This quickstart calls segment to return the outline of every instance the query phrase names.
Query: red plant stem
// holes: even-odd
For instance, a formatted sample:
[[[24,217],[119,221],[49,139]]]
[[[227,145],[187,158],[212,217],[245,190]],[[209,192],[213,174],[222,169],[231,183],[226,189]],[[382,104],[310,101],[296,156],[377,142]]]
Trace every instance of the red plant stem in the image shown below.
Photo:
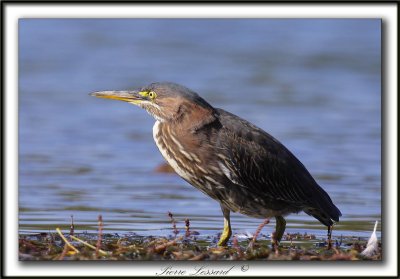
[[[253,237],[252,241],[255,242],[263,227],[269,223],[270,222],[269,219],[265,219],[264,222],[259,225]]]
[[[238,243],[238,240],[236,234],[233,239],[233,246],[237,251],[239,255],[240,258],[242,258],[243,254],[241,249]]]
[[[176,236],[179,232],[176,227],[176,222],[174,218],[173,219],[173,214],[170,212],[168,212],[168,216],[170,217],[171,222],[173,226],[173,231],[175,235]]]

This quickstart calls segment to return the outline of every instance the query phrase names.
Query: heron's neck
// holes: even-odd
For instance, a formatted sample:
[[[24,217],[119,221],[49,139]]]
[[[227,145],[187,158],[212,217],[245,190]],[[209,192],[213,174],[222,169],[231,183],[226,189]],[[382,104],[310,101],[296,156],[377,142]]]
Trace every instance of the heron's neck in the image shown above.
[[[194,105],[189,108],[185,109],[180,116],[176,120],[171,123],[172,125],[180,128],[186,130],[196,131],[216,120],[215,111],[214,109],[206,108],[199,106],[194,106]]]

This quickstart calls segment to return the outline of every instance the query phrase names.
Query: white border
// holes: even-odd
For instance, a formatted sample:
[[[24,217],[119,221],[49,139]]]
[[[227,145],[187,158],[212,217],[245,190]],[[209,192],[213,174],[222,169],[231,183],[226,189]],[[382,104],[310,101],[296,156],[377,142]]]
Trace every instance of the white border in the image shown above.
[[[237,266],[229,275],[254,276],[260,275],[281,276],[397,276],[397,199],[397,162],[396,158],[397,150],[397,51],[397,8],[395,4],[361,4],[353,5],[329,4],[319,5],[309,4],[287,5],[270,4],[234,5],[168,5],[120,4],[116,5],[60,4],[9,4],[4,5],[5,25],[5,86],[6,130],[5,169],[6,179],[4,187],[5,191],[5,227],[4,273],[8,276],[127,276],[137,275],[153,276],[168,264],[177,268],[192,269],[196,266],[222,267]],[[386,142],[388,153],[386,166],[385,213],[384,220],[391,225],[386,227],[387,231],[383,236],[387,241],[384,247],[385,263],[350,263],[338,265],[340,263],[316,264],[290,262],[286,264],[292,268],[268,262],[259,263],[249,262],[251,268],[245,273],[241,272],[239,267],[245,263],[208,263],[166,262],[162,263],[136,262],[114,265],[110,263],[87,263],[78,265],[62,264],[39,264],[18,262],[17,198],[18,194],[17,190],[18,180],[17,174],[18,120],[17,110],[18,106],[18,18],[49,17],[50,18],[66,17],[71,18],[116,18],[126,17],[169,18],[173,17],[220,18],[266,17],[273,18],[384,18],[386,30],[383,44],[385,47],[384,76],[386,99]]]

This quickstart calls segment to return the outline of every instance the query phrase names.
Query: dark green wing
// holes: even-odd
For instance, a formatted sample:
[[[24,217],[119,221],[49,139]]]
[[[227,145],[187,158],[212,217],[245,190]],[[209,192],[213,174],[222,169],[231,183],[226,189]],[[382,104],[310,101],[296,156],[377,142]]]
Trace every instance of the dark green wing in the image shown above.
[[[236,116],[221,109],[217,109],[222,126],[218,135],[217,146],[222,154],[226,176],[234,183],[246,188],[256,196],[262,198],[269,200],[280,200],[299,208],[312,215],[326,225],[332,225],[331,219],[338,221],[341,214],[328,195],[316,182],[304,166],[289,150],[273,137],[264,131],[250,123]]]

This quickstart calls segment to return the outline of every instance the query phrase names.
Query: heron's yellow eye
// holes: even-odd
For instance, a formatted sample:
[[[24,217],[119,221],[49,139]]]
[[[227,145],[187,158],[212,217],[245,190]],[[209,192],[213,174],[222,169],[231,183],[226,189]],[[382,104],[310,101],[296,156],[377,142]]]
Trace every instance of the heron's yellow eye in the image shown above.
[[[151,99],[155,99],[157,95],[156,94],[155,92],[151,91],[148,93],[148,97]]]

